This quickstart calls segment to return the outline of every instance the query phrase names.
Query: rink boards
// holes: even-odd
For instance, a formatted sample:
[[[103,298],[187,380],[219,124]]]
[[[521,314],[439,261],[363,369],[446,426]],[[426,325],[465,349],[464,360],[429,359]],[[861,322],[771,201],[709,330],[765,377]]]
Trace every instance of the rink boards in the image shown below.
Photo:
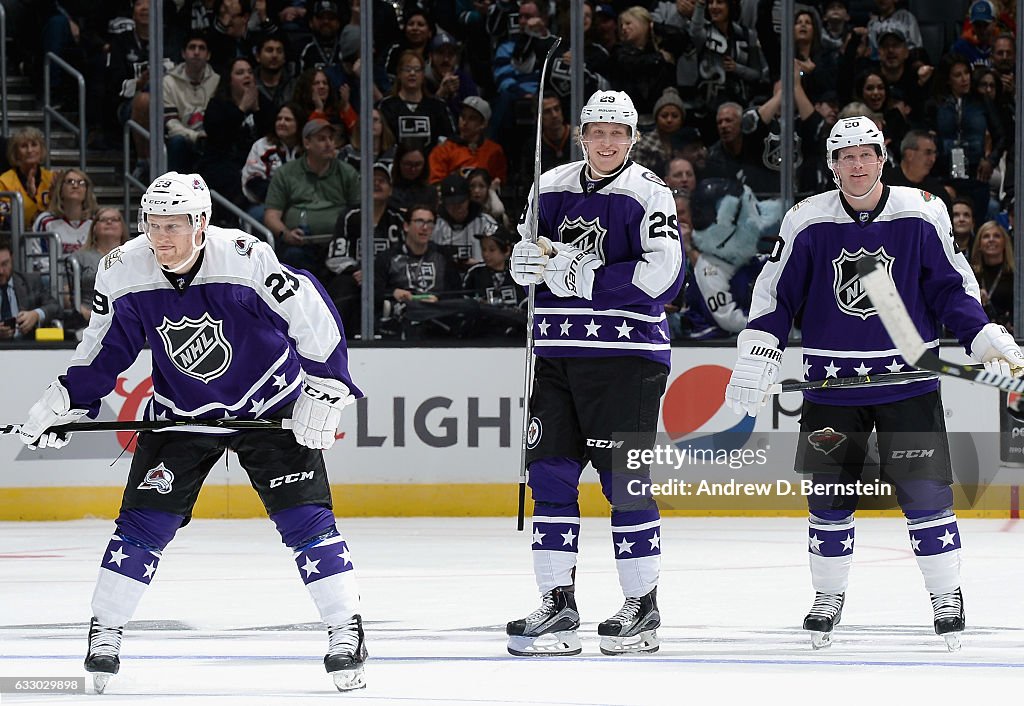
[[[520,454],[523,349],[497,348],[352,349],[352,377],[369,395],[344,414],[338,442],[326,455],[338,515],[351,516],[514,516]],[[663,402],[660,445],[664,450],[707,447],[710,434],[718,434],[715,447],[727,449],[738,462],[717,464],[709,456],[683,466],[673,461],[655,468],[655,482],[668,493],[658,498],[665,515],[799,516],[805,513],[805,500],[799,491],[800,477],[792,472],[801,395],[789,394],[774,398],[754,422],[737,417],[721,403],[735,354],[731,347],[673,348],[673,368]],[[0,520],[49,520],[115,516],[131,459],[130,433],[81,433],[63,450],[28,451],[14,437],[0,438]],[[951,380],[941,387],[955,466],[966,470],[957,489],[958,515],[1017,518],[1021,466],[999,460],[1021,452],[1024,430],[1007,426],[997,391]],[[65,369],[72,352],[67,350],[6,350],[3,354],[6,371],[4,423],[19,423],[45,386]],[[218,463],[211,472],[196,509],[197,517],[259,517],[265,512],[232,455],[226,463]],[[121,377],[114,391],[104,401],[100,419],[139,419],[151,393],[148,350]],[[592,469],[587,469],[581,492],[583,514],[600,515],[608,512]],[[801,378],[801,360],[795,349],[786,354],[782,373],[785,380]],[[860,508],[883,514],[894,514],[892,502],[868,499]],[[962,349],[944,348],[944,358],[966,361]],[[130,450],[114,463],[126,443]],[[798,489],[787,493],[783,481]],[[759,463],[752,454],[767,456]]]

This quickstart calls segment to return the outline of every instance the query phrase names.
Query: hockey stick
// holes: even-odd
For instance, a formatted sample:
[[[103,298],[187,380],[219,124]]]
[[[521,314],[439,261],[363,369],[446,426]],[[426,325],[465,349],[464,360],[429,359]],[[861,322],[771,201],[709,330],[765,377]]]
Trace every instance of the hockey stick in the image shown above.
[[[527,481],[527,446],[530,421],[530,401],[534,371],[534,343],[533,332],[535,308],[535,284],[529,284],[527,295],[526,354],[524,385],[522,438],[518,495],[517,530],[523,532],[525,521],[525,497]],[[537,95],[537,107],[534,176],[531,199],[533,205],[529,233],[530,242],[537,242],[539,226],[539,183],[541,172],[543,94],[548,67],[561,41],[561,37],[555,37],[554,41],[547,53],[542,66]]]
[[[62,433],[110,431],[155,431],[187,427],[204,427],[230,430],[279,429],[291,429],[293,419],[264,419],[248,420],[226,419],[201,419],[199,420],[164,420],[142,421],[87,421],[50,427],[45,431]],[[11,435],[20,433],[22,424],[0,426],[0,435]]]
[[[910,382],[934,378],[935,373],[923,370],[883,373],[841,378],[829,378],[812,381],[796,381],[772,384],[769,388],[767,394],[771,395],[808,390],[812,390],[857,387]]]
[[[1024,393],[1024,379],[989,372],[980,364],[958,364],[940,359],[936,354],[928,349],[909,314],[903,301],[883,267],[873,257],[864,257],[857,263],[859,277],[887,332],[902,356],[913,367],[997,388],[1007,392]],[[1009,407],[1011,415],[1016,416]]]

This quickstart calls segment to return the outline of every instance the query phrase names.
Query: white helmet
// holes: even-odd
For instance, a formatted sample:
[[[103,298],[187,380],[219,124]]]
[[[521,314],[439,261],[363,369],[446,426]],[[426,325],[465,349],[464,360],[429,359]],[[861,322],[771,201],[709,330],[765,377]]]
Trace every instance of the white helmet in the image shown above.
[[[847,147],[865,145],[877,145],[880,154],[885,155],[885,145],[884,136],[871,118],[856,116],[838,120],[833,127],[827,140],[827,163],[829,170],[834,169],[835,163],[835,154],[837,150]]]
[[[581,129],[588,123],[598,122],[613,123],[627,125],[630,129],[632,138],[636,139],[638,116],[631,98],[624,91],[606,91],[598,90],[589,99],[587,103],[582,109],[580,123]]]
[[[185,260],[170,266],[160,265],[165,271],[176,271],[194,262],[205,245],[205,238],[196,243],[211,215],[212,207],[210,192],[203,178],[197,174],[182,174],[175,172],[168,172],[154,180],[141,199],[139,218],[139,231],[149,237],[150,233],[148,217],[154,215],[187,215],[192,229],[192,250]]]

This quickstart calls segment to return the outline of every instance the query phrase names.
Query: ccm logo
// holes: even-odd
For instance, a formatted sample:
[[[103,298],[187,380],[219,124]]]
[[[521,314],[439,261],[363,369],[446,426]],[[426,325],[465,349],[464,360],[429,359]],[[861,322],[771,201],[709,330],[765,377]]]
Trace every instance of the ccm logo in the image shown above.
[[[934,456],[934,450],[897,450],[892,452],[892,459],[915,458],[928,458]]]
[[[275,478],[270,481],[270,488],[275,488],[285,484],[289,484],[312,479],[314,475],[314,471],[309,471],[307,472],[295,473],[280,477]]]
[[[586,444],[588,447],[603,448],[621,448],[625,441],[616,441],[586,438]]]
[[[326,402],[330,404],[336,404],[340,402],[342,398],[338,395],[316,389],[307,384],[304,384],[303,389],[304,394],[316,400]]]

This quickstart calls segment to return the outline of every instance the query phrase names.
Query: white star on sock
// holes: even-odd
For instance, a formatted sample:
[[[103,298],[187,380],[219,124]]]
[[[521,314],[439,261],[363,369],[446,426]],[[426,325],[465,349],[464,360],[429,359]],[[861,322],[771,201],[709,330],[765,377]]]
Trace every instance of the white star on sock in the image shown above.
[[[568,532],[564,534],[560,534],[563,539],[563,546],[571,546],[576,538],[571,527]]]
[[[144,578],[151,578],[156,570],[155,561],[145,565],[145,569]]]
[[[919,553],[921,540],[913,535],[910,535],[910,541],[912,545],[912,548],[915,553]]]
[[[111,552],[111,558],[107,563],[115,563],[120,569],[121,563],[124,559],[130,556],[121,552],[121,548],[119,545],[116,549]]]
[[[840,541],[843,546],[844,551],[852,551],[854,540],[852,534],[848,534],[846,539]]]
[[[660,549],[660,543],[661,539],[659,534],[657,530],[655,530],[654,534],[651,539],[647,540],[650,542],[652,550],[656,548]]]
[[[539,529],[535,528],[533,534],[533,544],[541,545],[545,534],[539,532]]]
[[[617,546],[619,554],[627,553],[632,554],[631,547],[636,543],[629,542],[624,536],[622,540]]]
[[[938,540],[942,542],[942,547],[951,546],[954,544],[954,539],[957,533],[951,533],[947,527],[945,534],[937,537]]]
[[[314,573],[321,573],[317,567],[321,560],[311,560],[309,556],[307,556],[305,565],[300,568],[306,572],[307,578]]]
[[[809,537],[810,548],[814,552],[820,553],[820,546],[823,542],[823,540],[818,539],[816,534]]]

